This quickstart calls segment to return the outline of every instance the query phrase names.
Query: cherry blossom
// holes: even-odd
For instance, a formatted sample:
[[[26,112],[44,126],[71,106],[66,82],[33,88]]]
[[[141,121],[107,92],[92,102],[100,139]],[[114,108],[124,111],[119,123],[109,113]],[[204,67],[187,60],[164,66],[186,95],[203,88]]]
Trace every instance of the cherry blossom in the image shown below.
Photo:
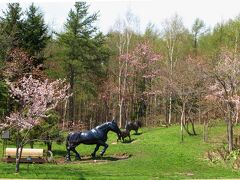
[[[15,126],[21,129],[28,129],[39,123],[40,119],[47,117],[46,113],[50,110],[55,108],[59,102],[65,100],[69,97],[68,93],[69,85],[65,84],[65,80],[56,80],[51,82],[47,79],[43,81],[33,78],[31,74],[28,78],[25,76],[16,83],[8,82],[10,89],[10,93],[13,98],[20,104],[20,110],[16,112],[12,112],[9,116],[6,117],[6,122],[0,126],[6,127],[7,126]]]

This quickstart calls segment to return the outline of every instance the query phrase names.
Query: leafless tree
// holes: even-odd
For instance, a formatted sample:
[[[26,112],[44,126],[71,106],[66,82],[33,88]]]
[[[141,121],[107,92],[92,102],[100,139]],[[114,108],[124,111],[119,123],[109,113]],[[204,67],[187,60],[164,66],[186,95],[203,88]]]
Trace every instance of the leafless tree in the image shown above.
[[[171,124],[172,114],[172,88],[171,90],[172,84],[172,77],[174,72],[173,70],[174,66],[177,61],[178,57],[176,51],[177,53],[177,46],[179,42],[181,37],[185,30],[182,20],[178,15],[175,15],[170,18],[165,20],[165,21],[163,24],[163,30],[162,34],[165,44],[167,51],[167,61],[169,65],[170,71],[170,82],[169,97],[168,124]]]

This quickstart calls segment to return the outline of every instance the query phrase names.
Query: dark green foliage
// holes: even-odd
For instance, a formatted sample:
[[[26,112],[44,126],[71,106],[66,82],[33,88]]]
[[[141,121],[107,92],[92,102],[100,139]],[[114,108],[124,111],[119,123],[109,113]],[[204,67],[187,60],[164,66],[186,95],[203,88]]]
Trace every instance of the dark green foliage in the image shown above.
[[[20,6],[19,3],[10,3],[8,4],[8,8],[5,12],[4,10],[4,15],[5,16],[1,17],[1,22],[3,30],[3,32],[9,39],[9,43],[10,47],[14,47],[19,46],[22,42],[22,30],[23,26],[22,21],[23,23],[22,16],[23,14]]]
[[[101,158],[101,160],[97,159],[95,164],[91,159],[88,161],[83,160],[70,163],[65,163],[63,162],[65,151],[65,146],[54,144],[55,150],[53,151],[55,160],[57,161],[61,159],[60,163],[56,164],[44,163],[46,164],[21,164],[21,173],[17,174],[14,173],[14,164],[2,162],[0,162],[0,174],[2,178],[17,178],[60,179],[130,179],[171,179],[216,179],[220,178],[224,179],[239,178],[240,174],[239,170],[233,171],[230,166],[226,165],[213,164],[206,160],[204,155],[208,150],[219,147],[219,142],[226,140],[222,133],[226,127],[218,125],[217,127],[212,128],[209,135],[212,140],[208,143],[201,141],[202,135],[191,137],[187,135],[185,143],[179,143],[179,137],[178,139],[179,130],[179,126],[172,126],[168,128],[144,128],[142,135],[132,135],[133,142],[125,144],[126,143],[111,144],[116,141],[116,134],[110,132],[108,141],[109,147],[105,156]],[[76,149],[83,156],[89,156],[95,146],[81,145]],[[119,155],[124,154],[132,155],[129,159],[113,161],[110,156],[117,154]],[[196,128],[200,133],[203,126],[200,126]],[[40,144],[36,144],[37,147],[42,148],[44,147]],[[103,163],[102,160],[111,160]],[[0,148],[0,153],[1,155],[2,148]]]
[[[108,48],[104,44],[105,38],[102,34],[97,32],[97,28],[94,25],[94,23],[97,19],[97,14],[88,15],[88,7],[86,3],[80,2],[75,3],[75,9],[70,11],[68,19],[65,25],[66,32],[58,35],[60,44],[62,44],[66,47],[65,51],[66,57],[66,66],[69,76],[74,76],[74,79],[78,77],[75,75],[80,75],[92,78],[92,75],[100,75],[103,73],[102,70],[109,55]],[[81,81],[84,78],[80,77]]]
[[[32,4],[26,12],[25,14],[23,13],[19,3],[8,3],[8,9],[3,13],[3,17],[0,17],[0,38],[1,42],[0,49],[0,60],[5,60],[10,50],[17,47],[20,48],[24,48],[28,52],[30,56],[34,57],[36,62],[35,63],[36,65],[41,64],[44,58],[43,57],[42,51],[46,46],[47,42],[50,37],[48,34],[48,30],[43,18],[43,16],[39,9]],[[25,19],[23,19],[23,15],[27,15]]]
[[[4,116],[4,114],[5,116],[8,110],[7,106],[8,104],[7,102],[9,97],[8,90],[6,83],[2,80],[0,80],[0,121]]]
[[[0,43],[1,41],[0,46],[0,70],[1,72],[4,64],[4,60],[6,59],[6,55],[9,49],[9,44],[10,44],[9,42],[11,38],[9,37],[8,39],[8,37],[4,32],[4,25],[0,20]]]
[[[26,12],[26,16],[27,16],[23,23],[24,27],[23,31],[23,43],[22,45],[25,50],[29,53],[29,55],[35,58],[35,65],[42,64],[44,58],[42,52],[42,50],[46,47],[47,43],[50,38],[48,34],[48,30],[47,26],[44,21],[43,15],[36,6],[32,3],[29,8]]]
[[[48,116],[50,117],[47,118],[38,125],[33,127],[30,131],[29,134],[30,145],[33,147],[34,142],[39,141],[43,141],[48,147],[48,150],[51,150],[51,148],[49,148],[50,147],[52,146],[52,142],[54,142],[54,141],[61,144],[62,143],[64,139],[60,129],[58,126],[59,122],[59,116],[56,112],[52,111],[48,113]]]
[[[73,10],[71,9],[69,13],[67,21],[65,25],[65,32],[61,34],[59,34],[59,41],[67,47],[67,51],[66,53],[69,60],[73,61],[72,63],[74,66],[74,61],[78,60],[84,62],[84,61],[87,57],[87,49],[88,51],[92,44],[91,41],[94,32],[95,33],[96,32],[96,28],[91,24],[96,21],[97,17],[97,13],[90,16],[88,16],[88,7],[86,3],[80,2],[76,2],[75,5],[75,9]]]
[[[65,25],[65,32],[58,34],[58,38],[59,42],[64,48],[64,66],[68,80],[70,84],[70,91],[75,94],[76,90],[76,87],[78,87],[78,93],[87,94],[95,96],[97,93],[97,86],[102,82],[101,79],[105,76],[104,72],[109,55],[109,51],[105,43],[105,38],[102,34],[97,32],[97,28],[93,25],[97,19],[97,12],[89,16],[88,10],[89,6],[84,2],[75,2],[75,8],[70,10],[67,21]],[[74,96],[69,98],[69,117],[71,122],[75,121],[74,120]]]
[[[27,133],[28,130],[21,131],[18,137],[21,139],[27,135],[28,141],[26,142],[29,142],[31,148],[33,148],[37,141],[42,143],[42,142],[46,145],[48,150],[52,150],[52,143],[55,142],[58,144],[62,144],[64,140],[64,137],[62,132],[58,125],[59,125],[59,120],[60,116],[55,112],[53,111],[51,111],[48,113],[49,117],[45,119],[38,125],[37,125],[30,129],[31,130]],[[10,131],[10,143],[14,144],[15,146],[17,139],[17,131],[15,128],[11,128]]]
[[[236,18],[228,20],[229,21],[219,23],[214,27],[212,31],[205,34],[199,37],[199,47],[201,51],[201,53],[205,55],[211,57],[208,59],[211,59],[217,61],[220,51],[224,48],[226,48],[230,50],[230,48],[233,53],[238,53],[239,51],[239,46],[240,26],[240,17],[236,17]]]
[[[7,54],[9,50],[13,49],[11,48],[19,47],[22,43],[23,35],[22,31],[23,25],[23,21],[22,17],[23,15],[22,10],[19,4],[20,3],[9,3],[8,5],[8,9],[5,11],[3,11],[3,15],[4,16],[0,17],[0,41],[1,39],[0,48],[0,60],[5,60]]]

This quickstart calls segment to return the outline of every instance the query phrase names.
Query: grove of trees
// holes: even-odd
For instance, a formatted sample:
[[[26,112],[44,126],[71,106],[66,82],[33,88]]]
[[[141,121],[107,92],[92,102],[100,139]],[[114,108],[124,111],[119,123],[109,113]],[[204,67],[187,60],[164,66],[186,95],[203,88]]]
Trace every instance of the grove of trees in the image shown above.
[[[0,120],[3,124],[8,116],[19,107],[9,94],[7,81],[18,83],[22,78],[30,74],[34,77],[41,80],[49,79],[53,81],[59,78],[65,78],[70,85],[68,91],[69,99],[58,104],[56,109],[59,119],[56,123],[60,129],[89,128],[114,118],[118,123],[120,127],[124,127],[126,122],[130,120],[140,120],[146,126],[163,126],[180,125],[181,141],[184,141],[183,131],[190,135],[197,135],[198,133],[195,129],[195,123],[206,125],[215,119],[221,119],[226,125],[229,151],[233,151],[233,127],[239,123],[240,85],[240,16],[224,22],[220,22],[213,28],[208,28],[202,20],[196,19],[190,30],[185,27],[180,16],[176,14],[166,20],[158,27],[150,23],[143,33],[138,30],[139,22],[137,17],[129,11],[122,19],[117,20],[108,33],[103,35],[95,24],[100,17],[98,13],[88,13],[89,4],[77,1],[70,11],[64,25],[64,29],[60,32],[55,32],[46,25],[42,12],[33,4],[24,12],[18,3],[9,3],[0,19]]]

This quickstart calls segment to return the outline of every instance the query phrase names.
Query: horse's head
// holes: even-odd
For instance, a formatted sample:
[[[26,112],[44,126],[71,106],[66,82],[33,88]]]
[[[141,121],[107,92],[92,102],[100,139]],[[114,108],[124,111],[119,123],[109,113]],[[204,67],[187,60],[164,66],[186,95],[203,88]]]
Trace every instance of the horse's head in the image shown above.
[[[118,136],[119,138],[121,136],[121,132],[117,124],[113,119],[110,123],[109,121],[109,126],[111,131],[115,132]]]

